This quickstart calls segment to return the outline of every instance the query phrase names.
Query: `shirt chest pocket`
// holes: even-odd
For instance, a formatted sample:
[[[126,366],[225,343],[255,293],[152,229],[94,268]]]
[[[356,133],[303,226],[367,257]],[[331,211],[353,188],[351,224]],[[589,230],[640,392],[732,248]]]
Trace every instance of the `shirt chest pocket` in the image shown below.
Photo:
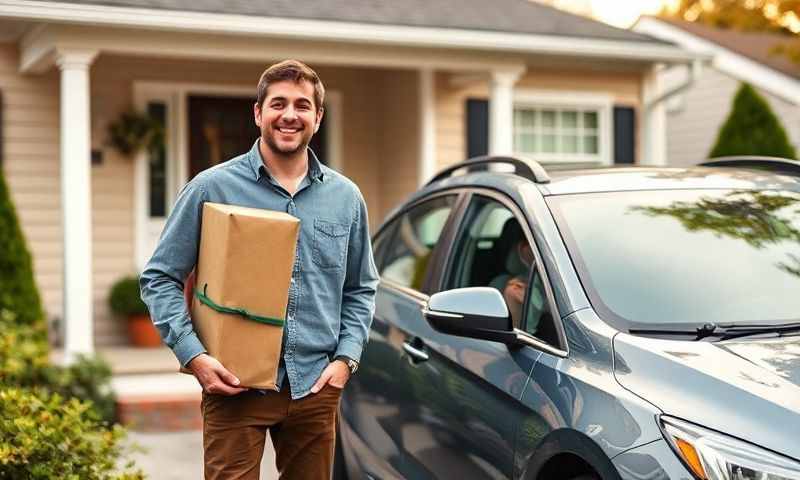
[[[314,219],[314,226],[313,251],[313,261],[319,267],[325,269],[340,269],[344,263],[346,254],[349,232],[349,225],[342,224],[319,219]]]

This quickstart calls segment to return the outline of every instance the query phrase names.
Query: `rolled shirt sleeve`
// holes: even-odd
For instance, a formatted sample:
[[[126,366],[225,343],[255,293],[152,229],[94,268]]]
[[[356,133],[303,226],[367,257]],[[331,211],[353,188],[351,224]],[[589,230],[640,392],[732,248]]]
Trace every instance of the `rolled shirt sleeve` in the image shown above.
[[[353,226],[350,231],[349,246],[347,254],[347,268],[343,286],[341,312],[341,325],[337,348],[335,356],[345,356],[359,362],[364,347],[368,339],[368,334],[372,321],[375,308],[375,296],[378,283],[378,274],[373,257],[369,233],[368,219],[366,203],[359,192],[355,209]]]
[[[201,174],[185,186],[179,195],[167,221],[157,246],[140,277],[140,290],[142,299],[148,307],[153,322],[165,343],[171,348],[182,366],[186,366],[193,358],[206,351],[194,329],[184,295],[184,282],[194,268],[197,262],[201,228],[203,203],[208,200]]]

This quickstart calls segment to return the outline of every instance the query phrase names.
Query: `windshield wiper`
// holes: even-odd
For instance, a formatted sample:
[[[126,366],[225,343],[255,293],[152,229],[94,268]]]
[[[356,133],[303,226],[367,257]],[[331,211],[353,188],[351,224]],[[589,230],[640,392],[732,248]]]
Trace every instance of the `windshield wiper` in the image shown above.
[[[671,329],[667,327],[651,329],[630,329],[629,333],[634,334],[676,336],[685,336],[694,337],[693,340],[701,340],[708,337],[713,337],[724,340],[752,335],[767,333],[777,333],[780,335],[788,332],[800,330],[800,322],[792,322],[790,323],[768,324],[735,324],[731,323],[725,324],[706,323],[692,330],[686,329]]]
[[[717,325],[717,330],[711,334],[715,335],[719,334],[720,338],[723,340],[765,333],[776,333],[780,335],[790,332],[800,330],[800,322],[791,322],[787,323],[765,324],[721,324]]]

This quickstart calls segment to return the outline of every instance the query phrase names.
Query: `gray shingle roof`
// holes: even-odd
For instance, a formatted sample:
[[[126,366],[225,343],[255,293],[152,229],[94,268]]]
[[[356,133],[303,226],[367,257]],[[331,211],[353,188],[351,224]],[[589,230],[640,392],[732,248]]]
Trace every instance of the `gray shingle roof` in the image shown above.
[[[578,37],[654,43],[665,43],[648,36],[608,25],[598,21],[572,14],[528,0],[278,0],[68,0],[63,3],[71,3],[170,10],[251,15],[267,17],[278,17],[425,27],[471,29],[477,30]]]

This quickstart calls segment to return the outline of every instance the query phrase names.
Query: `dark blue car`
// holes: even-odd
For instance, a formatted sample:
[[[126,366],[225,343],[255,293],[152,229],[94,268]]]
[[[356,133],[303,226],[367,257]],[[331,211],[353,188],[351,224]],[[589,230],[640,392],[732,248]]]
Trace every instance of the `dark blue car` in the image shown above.
[[[342,479],[712,479],[717,480],[800,479],[800,176],[799,162],[754,158],[718,160],[695,168],[626,168],[546,173],[538,164],[513,157],[479,158],[446,169],[389,216],[374,237],[374,252],[381,276],[374,323],[359,372],[352,378],[342,400],[335,478]]]

